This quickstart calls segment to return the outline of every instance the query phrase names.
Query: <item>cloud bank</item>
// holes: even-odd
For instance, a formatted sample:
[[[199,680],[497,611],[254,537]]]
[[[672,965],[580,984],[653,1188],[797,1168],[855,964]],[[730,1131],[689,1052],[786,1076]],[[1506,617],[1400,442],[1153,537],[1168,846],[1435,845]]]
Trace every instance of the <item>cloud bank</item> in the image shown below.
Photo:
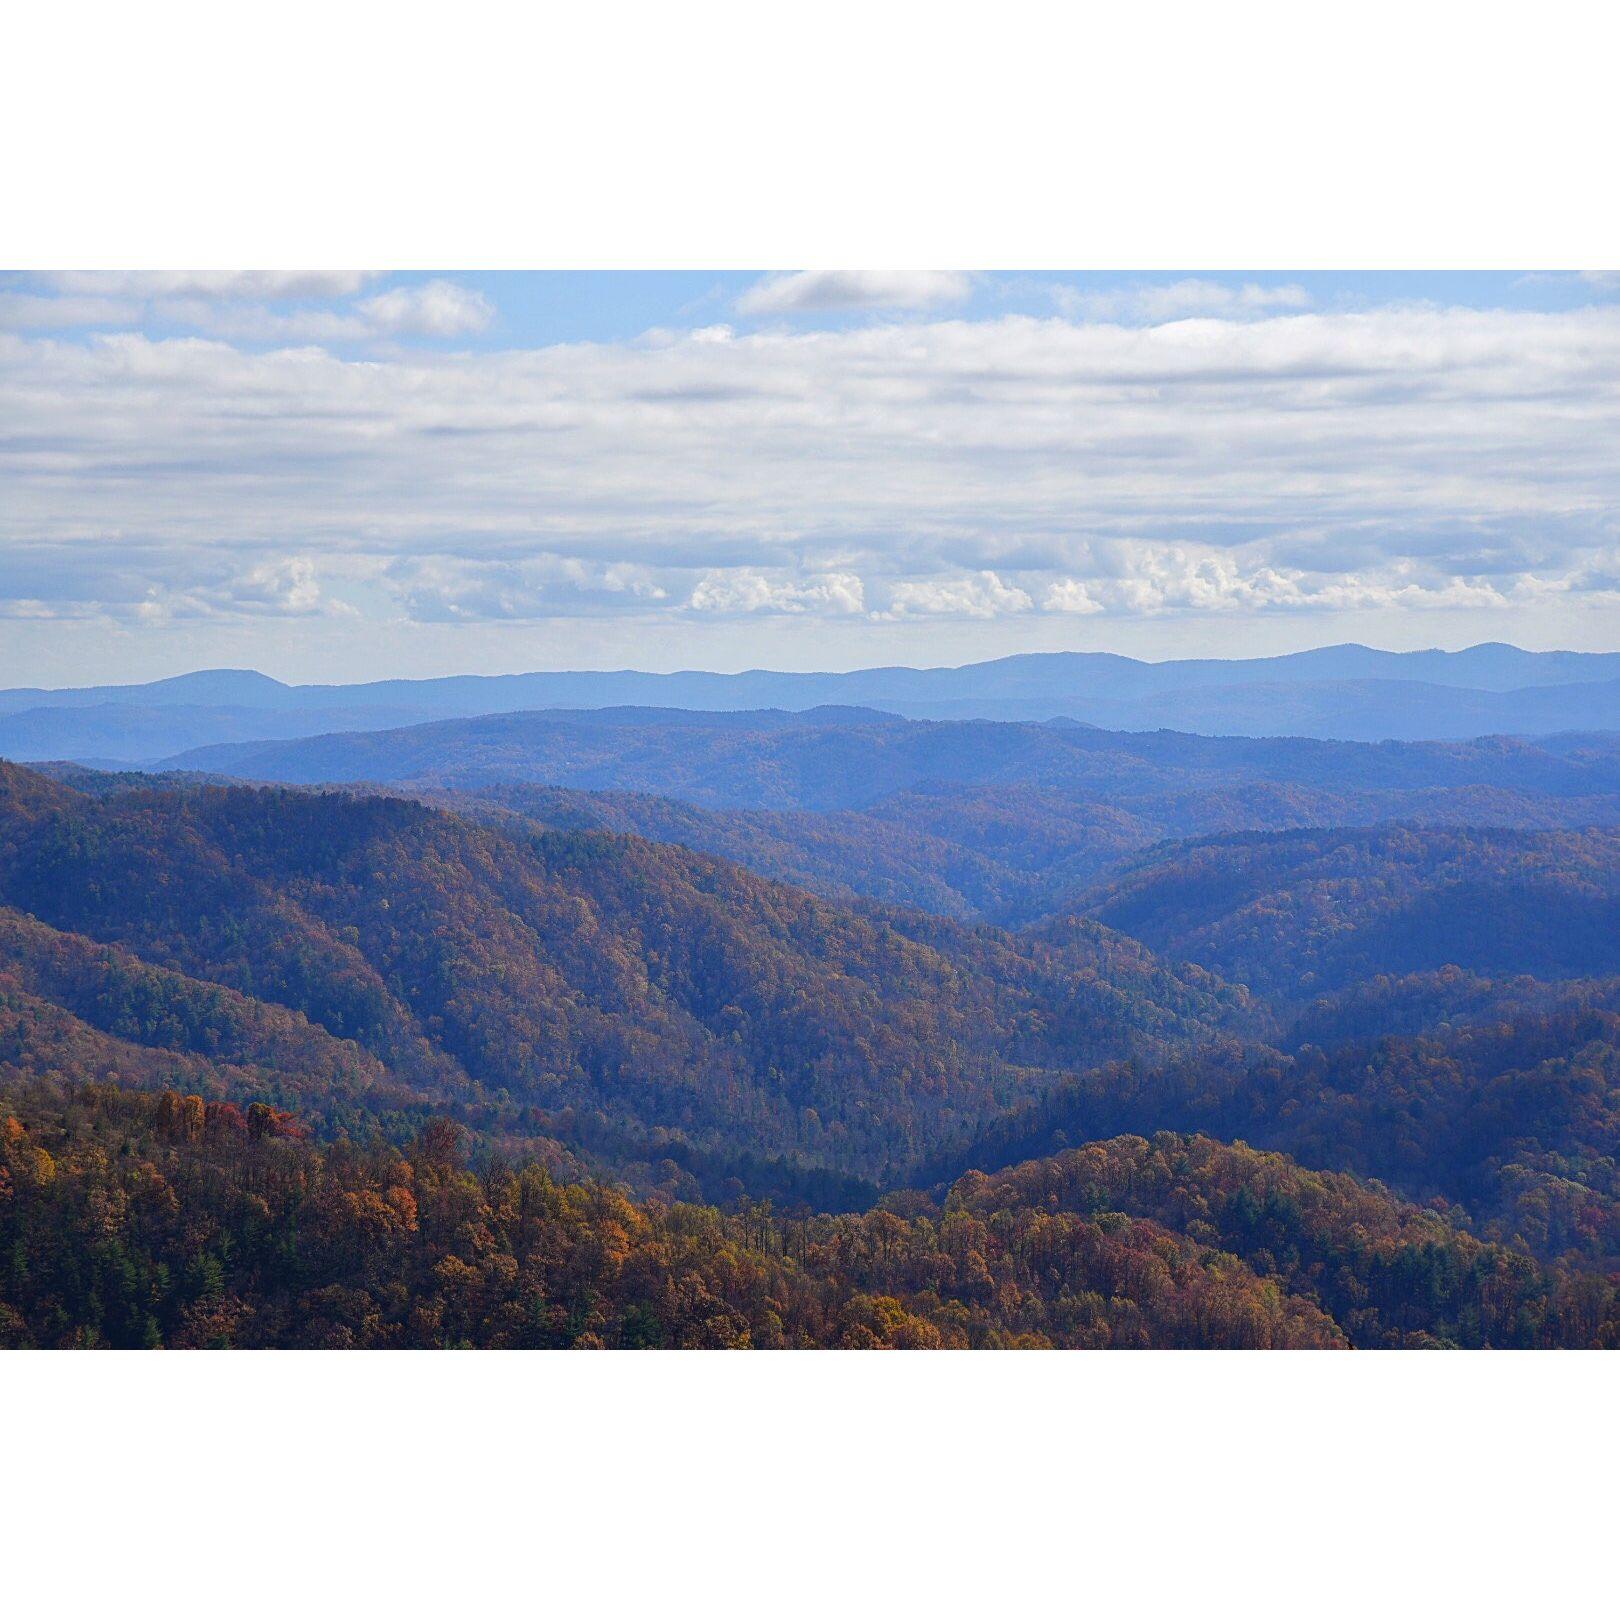
[[[1054,302],[1063,314],[1073,319],[1095,321],[1130,321],[1154,324],[1195,317],[1239,318],[1280,310],[1303,310],[1312,303],[1305,289],[1297,285],[1229,284],[1201,278],[1184,278],[1172,283],[1140,283],[1093,291],[1059,285],[1054,291]]]
[[[833,330],[665,331],[642,340],[476,353],[405,347],[344,356],[325,332],[451,338],[486,329],[496,314],[484,297],[447,280],[375,291],[349,274],[320,282],[62,276],[53,296],[63,301],[189,300],[214,311],[209,335],[0,333],[0,616],[64,623],[289,620],[441,625],[610,619],[658,624],[827,620],[849,625],[1069,623],[1415,610],[1513,611],[1563,602],[1620,602],[1620,314],[1611,305],[1543,313],[1399,306],[1332,314],[1299,306],[1287,288],[1127,287],[1057,318],[913,319]],[[771,277],[750,293],[787,310],[862,289]],[[317,285],[341,299],[334,307],[288,307]],[[899,299],[902,288],[869,277],[861,296]]]
[[[838,271],[820,270],[777,274],[763,278],[738,299],[737,307],[742,314],[771,314],[863,309],[882,310],[928,309],[965,302],[971,290],[970,278],[960,273],[933,271]]]
[[[363,272],[107,272],[60,272],[41,278],[52,288],[51,293],[0,291],[0,329],[29,330],[83,327],[176,328],[245,343],[301,343],[352,345],[398,336],[450,339],[481,332],[491,324],[496,311],[484,294],[446,279],[394,287],[363,299],[355,297],[373,277]]]

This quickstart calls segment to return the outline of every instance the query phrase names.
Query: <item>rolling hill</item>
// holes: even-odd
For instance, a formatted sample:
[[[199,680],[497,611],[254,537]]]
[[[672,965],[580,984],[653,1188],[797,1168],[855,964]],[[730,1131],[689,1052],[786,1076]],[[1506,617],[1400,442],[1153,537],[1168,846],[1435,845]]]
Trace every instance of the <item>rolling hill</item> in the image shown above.
[[[1500,643],[1455,651],[1391,653],[1352,644],[1250,660],[1173,660],[1155,664],[1095,651],[1027,654],[953,668],[881,668],[838,673],[567,671],[326,685],[287,685],[251,670],[208,670],[148,683],[68,689],[16,688],[0,692],[0,754],[26,759],[99,757],[146,762],[211,742],[306,735],[545,708],[651,707],[718,711],[858,706],[921,719],[1042,721],[1060,717],[1123,730],[1176,729],[1235,735],[1298,735],[1355,740],[1465,738],[1487,733],[1543,734],[1569,729],[1620,729],[1620,655],[1525,651]]]
[[[1620,974],[1620,831],[1613,829],[1555,832],[1397,827],[1236,835],[1155,849],[1084,898],[1079,910],[1176,958],[1192,961],[1269,994],[1293,998],[1338,990],[1374,975],[1408,975],[1452,966],[1491,978],[1526,974],[1545,981]]]
[[[395,1348],[399,1347],[1280,1348],[1615,1345],[1620,1321],[1614,1285],[1539,1265],[1352,1177],[1307,1172],[1283,1158],[1190,1137],[1121,1138],[995,1176],[966,1176],[943,1200],[908,1213],[791,1217],[634,1202],[609,1188],[562,1185],[538,1166],[468,1168],[452,1133],[429,1129],[406,1148],[322,1148],[284,1121],[248,1121],[228,1107],[92,1084],[67,1093],[37,1084],[0,1098],[0,1252],[29,1257],[0,1287],[0,1346]]]
[[[903,911],[852,911],[679,848],[604,834],[484,826],[410,800],[239,788],[135,791],[96,799],[16,767],[0,767],[0,901],[54,933],[12,932],[23,988],[36,995],[65,984],[31,959],[66,934],[118,949],[173,1000],[194,981],[280,1008],[375,1060],[409,1096],[447,1101],[499,1134],[554,1136],[617,1160],[664,1159],[669,1142],[722,1156],[749,1153],[840,1174],[882,1175],[921,1152],[937,1131],[982,1118],[1087,1066],[1132,1056],[1149,1062],[1217,1033],[1259,1027],[1249,1002],[1198,970],[1177,975],[1140,946],[1088,923],[1040,940]]]
[[[1117,738],[1067,727],[954,727],[843,713],[817,718],[694,715],[666,728],[638,713],[507,722],[582,773],[664,770],[712,795],[865,796],[858,749],[882,751],[886,795],[847,809],[739,809],[642,794],[501,780],[513,734],[479,735],[471,785],[322,791],[0,766],[0,1253],[28,1253],[26,1271],[0,1274],[0,1343],[410,1345],[1608,1345],[1620,1342],[1620,830],[1391,825],[1255,831],[1129,848],[1161,818],[1293,813],[1353,802],[1528,807],[1549,815],[1602,802],[1613,758],[1606,740],[1373,748]],[[1014,878],[1052,882],[1068,848],[1072,877],[1092,858],[1118,867],[1083,900],[1018,931],[940,914],[970,895],[1005,904]],[[690,847],[704,840],[844,892],[833,901]],[[935,914],[861,894],[933,886]],[[1122,787],[1088,797],[1060,785],[1089,771]],[[991,780],[929,781],[940,762]]]
[[[1106,797],[1117,806],[1171,788],[1249,794],[1256,784],[1339,793],[1419,793],[1458,788],[1562,797],[1620,793],[1620,734],[1531,741],[1493,737],[1458,743],[1339,743],[1300,739],[1208,738],[1172,732],[1112,733],[1085,727],[987,722],[919,722],[869,712],[836,710],[723,713],[624,709],[534,712],[272,743],[225,744],[186,752],[159,763],[161,769],[202,771],[286,783],[403,782],[462,788],[517,781],[583,789],[654,793],[720,809],[863,809],[903,791],[932,786],[1029,786]]]
[[[398,730],[206,749],[178,757],[176,767],[304,784],[376,781],[474,815],[511,811],[550,826],[632,833],[714,854],[845,903],[862,898],[1015,925],[1062,908],[1128,858],[1167,839],[1230,832],[1405,822],[1433,826],[1549,829],[1620,825],[1620,738],[1577,734],[1534,742],[1499,738],[1448,744],[1342,744],[1309,740],[1209,739],[1180,733],[1114,734],[1075,726],[907,721],[866,711],[705,713],[627,710],[494,716]]]

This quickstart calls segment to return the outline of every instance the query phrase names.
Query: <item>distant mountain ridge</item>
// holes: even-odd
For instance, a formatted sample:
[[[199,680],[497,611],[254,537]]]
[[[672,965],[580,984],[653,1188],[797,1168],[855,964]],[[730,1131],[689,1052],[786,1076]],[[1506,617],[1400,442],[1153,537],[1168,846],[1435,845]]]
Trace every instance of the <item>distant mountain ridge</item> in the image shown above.
[[[653,707],[674,710],[805,710],[829,706],[873,708],[912,718],[1044,721],[1062,718],[1125,731],[1171,728],[1208,734],[1309,736],[1363,741],[1461,738],[1490,734],[1540,735],[1568,729],[1620,730],[1620,653],[1534,652],[1492,642],[1454,652],[1437,649],[1398,653],[1349,644],[1266,658],[1173,660],[1156,664],[1100,651],[1023,654],[957,667],[883,667],[844,672],[560,671],[379,681],[349,685],[288,685],[252,670],[205,670],[147,683],[52,690],[30,686],[0,691],[0,755],[22,759],[90,757],[149,761],[209,743],[356,730],[547,708]]]
[[[1566,734],[1549,739],[1379,744],[1112,732],[1081,725],[913,721],[869,710],[737,713],[622,709],[530,712],[285,741],[217,745],[178,756],[173,787],[233,777],[303,786],[377,783],[485,820],[517,816],[546,826],[634,834],[716,855],[846,904],[861,898],[1005,924],[1029,922],[1066,905],[1125,858],[1167,840],[1238,832],[1387,824],[1556,830],[1620,825],[1620,736]],[[49,765],[49,772],[99,795],[141,779]]]
[[[1128,733],[1081,727],[982,721],[915,721],[867,710],[711,712],[631,709],[539,710],[272,742],[222,744],[191,750],[157,763],[162,767],[305,785],[349,782],[412,783],[465,789],[502,781],[661,794],[720,809],[859,809],[899,792],[935,784],[1015,784],[1106,792],[1113,803],[1148,774],[1174,772],[1188,785],[1278,782],[1321,789],[1404,790],[1475,786],[1566,795],[1620,792],[1620,739],[1573,736],[1537,742],[1491,737],[1468,742],[1340,742],[1302,738],[1218,738],[1172,732]]]
[[[881,666],[844,672],[789,672],[753,669],[740,672],[542,671],[513,674],[388,679],[354,684],[286,683],[248,669],[211,669],[148,682],[56,689],[36,687],[0,689],[0,711],[130,701],[152,706],[220,703],[269,708],[324,708],[338,705],[436,707],[443,712],[489,712],[534,706],[645,704],[658,693],[673,707],[811,707],[834,701],[857,704],[970,696],[989,691],[1005,696],[1040,694],[1066,686],[1112,697],[1233,684],[1387,679],[1493,691],[1620,679],[1620,652],[1527,651],[1505,643],[1483,643],[1454,652],[1439,649],[1394,652],[1348,643],[1287,654],[1253,658],[1147,661],[1102,651],[1020,654],[959,666]],[[462,710],[470,698],[480,706]]]

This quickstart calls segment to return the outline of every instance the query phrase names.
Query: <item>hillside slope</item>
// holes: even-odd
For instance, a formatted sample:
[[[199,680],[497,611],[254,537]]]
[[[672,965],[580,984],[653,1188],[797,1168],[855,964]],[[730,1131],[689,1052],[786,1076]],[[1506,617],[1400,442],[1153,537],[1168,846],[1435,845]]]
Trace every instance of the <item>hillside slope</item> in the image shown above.
[[[130,792],[96,799],[13,767],[0,767],[0,901],[60,931],[123,948],[149,965],[280,1006],[371,1055],[410,1091],[509,1111],[525,1130],[571,1139],[633,1133],[656,1158],[656,1131],[717,1150],[783,1156],[835,1170],[881,1175],[923,1151],[941,1129],[955,1129],[1096,1064],[1130,1056],[1152,1062],[1223,1029],[1254,1030],[1254,1009],[1207,974],[1175,974],[1141,946],[1088,923],[1040,940],[903,912],[849,911],[690,851],[610,835],[482,826],[410,800],[239,788]]]
[[[1620,973],[1620,829],[1548,832],[1387,827],[1242,835],[1167,846],[1141,857],[1080,901],[1079,911],[1174,957],[1195,962],[1266,993],[1293,997],[1335,990],[1372,975],[1404,975],[1453,966],[1489,977],[1527,974],[1546,981]]]
[[[1133,856],[1169,838],[1242,831],[1366,825],[1386,821],[1438,826],[1549,829],[1620,825],[1620,794],[1562,797],[1481,786],[1356,792],[1252,782],[1240,788],[1183,786],[1173,779],[1116,793],[1017,785],[937,785],[912,787],[859,810],[718,809],[658,795],[610,790],[590,791],[523,782],[497,782],[459,792],[407,781],[400,789],[477,818],[492,811],[517,813],[547,826],[612,831],[685,845],[846,903],[862,897],[946,915],[1018,925],[1062,909]]]
[[[375,732],[343,733],[286,742],[218,745],[177,755],[160,766],[296,784],[411,781],[461,789],[517,780],[564,787],[657,793],[716,808],[858,810],[910,789],[945,784],[988,786],[1015,784],[1129,799],[1174,787],[1231,793],[1252,782],[1331,792],[1405,792],[1468,787],[1567,797],[1620,792],[1620,736],[1588,735],[1571,744],[1492,737],[1457,743],[1344,743],[1295,738],[1200,737],[1176,732],[1122,733],[1072,725],[910,721],[851,709],[734,713],[623,709],[492,715]]]
[[[1306,1043],[1289,1054],[1251,1056],[1216,1048],[1152,1071],[1129,1065],[1096,1072],[1029,1102],[940,1157],[932,1173],[948,1180],[970,1167],[992,1168],[1120,1132],[1195,1131],[1286,1152],[1308,1166],[1374,1176],[1412,1199],[1452,1204],[1480,1235],[1611,1276],[1620,1269],[1620,978],[1567,987],[1560,996],[1488,1011],[1478,1020],[1397,1035],[1380,1035],[1376,1004],[1363,1008],[1369,1032],[1326,1049]]]
[[[376,781],[460,809],[472,808],[459,794],[559,827],[598,828],[684,844],[843,902],[860,897],[1015,925],[1060,909],[1126,858],[1166,839],[1224,832],[1400,823],[1462,827],[1578,828],[1620,824],[1620,738],[1576,735],[1534,743],[1499,737],[1458,744],[1352,744],[1101,732],[1073,726],[921,723],[851,711],[708,714],[621,710],[500,716],[281,744],[204,750],[180,757],[179,766],[302,784]]]
[[[0,1254],[28,1258],[0,1269],[0,1346],[618,1347],[978,1347],[1337,1348],[1355,1345],[1613,1345],[1620,1323],[1613,1284],[1569,1275],[1476,1240],[1376,1188],[1200,1138],[1120,1139],[999,1175],[965,1177],[939,1208],[800,1219],[633,1202],[605,1187],[564,1187],[538,1167],[467,1169],[452,1131],[432,1126],[408,1147],[320,1148],[279,1120],[252,1127],[228,1109],[101,1086],[33,1087],[0,1099]]]

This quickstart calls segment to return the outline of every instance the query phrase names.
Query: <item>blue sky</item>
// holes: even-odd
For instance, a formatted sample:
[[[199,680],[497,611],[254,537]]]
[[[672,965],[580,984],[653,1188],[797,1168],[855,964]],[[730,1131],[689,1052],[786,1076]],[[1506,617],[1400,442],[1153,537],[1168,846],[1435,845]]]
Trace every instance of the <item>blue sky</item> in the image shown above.
[[[1119,272],[982,271],[962,277],[964,296],[910,309],[900,302],[795,308],[794,326],[808,330],[840,330],[905,317],[941,316],[978,321],[1013,315],[1043,317],[1062,312],[1070,294],[1109,296],[1127,289],[1171,289],[1189,281],[1239,292],[1246,287],[1303,290],[1313,310],[1345,313],[1403,301],[1482,310],[1558,311],[1620,301],[1620,279],[1544,271],[1188,271]],[[418,287],[442,281],[474,290],[488,300],[492,318],[480,328],[441,338],[419,333],[418,343],[480,351],[579,342],[625,342],[655,328],[679,329],[721,323],[746,331],[780,323],[779,313],[739,311],[737,302],[767,277],[763,271],[477,272],[444,270],[403,272],[373,279],[377,287]],[[0,279],[0,292],[50,297],[56,292],[52,276],[12,273]],[[195,327],[158,309],[145,312],[141,327],[154,335],[185,333]],[[36,327],[59,337],[119,329],[119,319]],[[331,308],[332,298],[303,296],[272,301],[283,311]],[[1125,307],[1119,317],[1144,324],[1152,317]]]
[[[1020,650],[1104,648],[1150,657],[1259,653],[1352,638],[1397,648],[1502,639],[1533,646],[1620,646],[1620,277],[1552,273],[476,272],[70,272],[0,277],[0,682],[49,684],[148,677],[211,664],[251,664],[290,680],[557,667],[843,667],[880,662],[953,663]]]
[[[984,272],[967,278],[967,298],[930,307],[932,311],[971,321],[1013,314],[1044,317],[1062,311],[1064,294],[1074,291],[1101,296],[1137,286],[1169,289],[1188,280],[1230,288],[1303,288],[1314,309],[1348,311],[1403,300],[1479,309],[1560,310],[1620,300],[1620,277],[1609,283],[1563,274],[1532,272],[1186,272]],[[725,322],[744,330],[772,324],[778,316],[738,313],[735,302],[761,281],[761,272],[675,272],[563,273],[514,278],[505,273],[453,277],[483,290],[497,309],[496,320],[477,340],[482,347],[584,341],[627,341],[649,328]],[[802,328],[838,330],[894,317],[895,306],[795,310],[794,323]],[[1127,319],[1142,321],[1146,316],[1126,310]]]

